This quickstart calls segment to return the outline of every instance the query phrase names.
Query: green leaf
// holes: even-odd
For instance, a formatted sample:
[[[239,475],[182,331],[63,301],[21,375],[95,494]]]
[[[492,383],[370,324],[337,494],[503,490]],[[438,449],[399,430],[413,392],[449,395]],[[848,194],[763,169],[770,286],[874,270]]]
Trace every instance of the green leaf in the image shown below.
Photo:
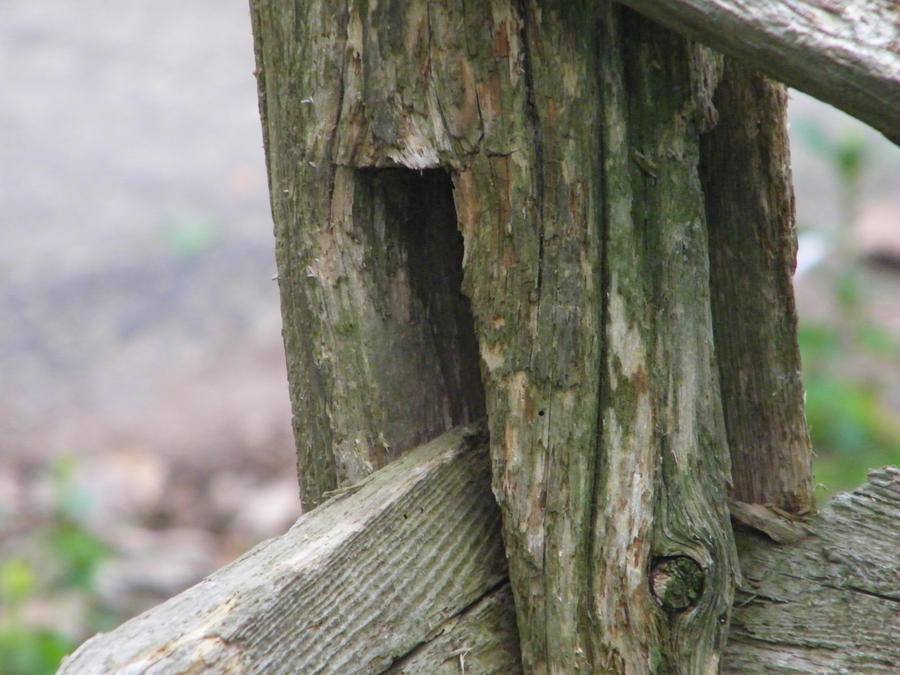
[[[0,592],[5,604],[18,605],[33,594],[36,584],[36,577],[31,567],[23,560],[15,558],[4,563],[0,569]]]
[[[0,671],[5,675],[50,675],[56,672],[63,657],[74,649],[75,644],[59,633],[43,630],[30,630],[18,625],[0,632]]]
[[[90,589],[92,584],[93,574],[98,565],[110,555],[109,547],[75,523],[62,521],[48,533],[48,541],[51,548],[64,570],[64,575],[60,583],[64,587],[72,587]]]

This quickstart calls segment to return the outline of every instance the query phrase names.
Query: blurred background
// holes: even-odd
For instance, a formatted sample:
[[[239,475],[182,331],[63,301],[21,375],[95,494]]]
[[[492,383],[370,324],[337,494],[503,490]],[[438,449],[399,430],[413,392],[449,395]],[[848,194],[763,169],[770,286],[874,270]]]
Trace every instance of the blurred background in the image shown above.
[[[187,587],[264,538],[282,533],[300,513],[274,265],[274,248],[257,103],[247,0],[120,0],[3,0],[0,4],[0,498],[0,673],[52,673],[61,655],[89,636]]]
[[[0,7],[0,476],[0,669],[4,674],[53,672],[61,656],[88,637],[182,590],[262,539],[282,533],[299,513],[272,238],[246,0],[155,1],[4,0]],[[792,104],[792,138],[801,245],[796,283],[809,417],[816,451],[820,500],[861,483],[869,467],[900,463],[900,149],[846,116],[795,92]]]

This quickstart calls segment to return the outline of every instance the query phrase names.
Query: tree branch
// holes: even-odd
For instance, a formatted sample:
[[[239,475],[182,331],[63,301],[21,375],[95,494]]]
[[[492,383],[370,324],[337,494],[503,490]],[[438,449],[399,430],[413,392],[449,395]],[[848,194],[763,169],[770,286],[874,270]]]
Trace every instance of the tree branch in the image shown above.
[[[894,143],[900,145],[900,5],[894,0],[792,0],[788,2],[748,2],[740,0],[619,0],[624,4],[676,31],[745,61],[764,73],[839,108],[878,130]]]

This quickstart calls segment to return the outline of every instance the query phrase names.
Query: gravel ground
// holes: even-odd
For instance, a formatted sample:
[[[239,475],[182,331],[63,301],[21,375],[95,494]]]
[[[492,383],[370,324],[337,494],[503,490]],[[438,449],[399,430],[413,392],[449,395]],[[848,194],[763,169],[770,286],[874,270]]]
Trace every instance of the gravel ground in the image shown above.
[[[285,427],[285,387],[277,360],[279,323],[272,238],[256,102],[248,12],[244,0],[179,2],[85,2],[7,0],[0,8],[0,107],[4,142],[0,148],[3,247],[0,251],[0,322],[0,370],[3,374],[0,441],[5,451],[35,456],[67,450],[88,453],[104,439],[69,428],[68,415],[102,417],[104,426],[130,427],[173,394],[171,378],[227,360],[231,351],[259,350],[260,367],[279,403],[265,402]],[[184,442],[194,445],[214,430],[187,424]],[[235,413],[256,403],[233,391]]]

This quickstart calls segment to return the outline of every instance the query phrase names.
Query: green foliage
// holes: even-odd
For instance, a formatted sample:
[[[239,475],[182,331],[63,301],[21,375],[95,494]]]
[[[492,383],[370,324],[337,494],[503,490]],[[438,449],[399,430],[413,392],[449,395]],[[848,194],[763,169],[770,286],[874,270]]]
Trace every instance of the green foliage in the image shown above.
[[[839,273],[834,281],[834,295],[841,308],[847,311],[852,311],[860,305],[864,298],[865,290],[861,282],[859,271],[854,266],[850,266]]]
[[[817,482],[824,487],[828,495],[855,487],[865,480],[868,469],[889,464],[900,464],[900,420],[889,410],[878,373],[897,364],[874,366],[879,360],[896,359],[900,346],[896,339],[873,323],[863,320],[866,291],[851,239],[851,227],[858,216],[862,179],[870,152],[860,132],[852,129],[832,136],[813,118],[796,120],[796,137],[810,150],[829,162],[838,183],[841,226],[830,238],[833,246],[829,264],[819,272],[829,286],[833,314],[829,324],[801,322],[799,334],[803,365],[807,415],[814,449],[817,455],[814,470]]]
[[[834,326],[821,323],[801,322],[799,330],[806,394],[806,409],[813,446],[817,455],[814,467],[816,479],[829,496],[839,491],[851,489],[864,482],[868,469],[889,464],[900,465],[900,420],[887,407],[882,384],[871,375],[872,368],[864,369],[853,366],[860,363],[874,363],[893,358],[900,352],[900,343],[892,336],[871,322],[860,321],[855,310],[858,301],[850,297],[840,282],[844,275],[837,277],[833,290],[836,304],[846,310],[838,313]]]
[[[806,117],[798,120],[795,125],[795,131],[804,145],[830,163],[836,171],[838,178],[842,186],[853,186],[857,185],[862,176],[869,153],[864,138],[857,129],[846,130],[836,138],[830,137],[816,118]]]
[[[817,482],[823,485],[829,494],[852,488],[864,482],[868,469],[889,464],[900,464],[900,422],[886,407],[880,387],[875,383],[845,374],[840,370],[841,356],[844,352],[840,336],[833,330],[823,325],[801,324],[800,341],[804,364],[804,377],[807,394],[806,406],[812,441],[817,454],[815,473]],[[875,345],[880,350],[892,343],[894,351],[900,348],[890,337],[870,326],[861,334],[870,336],[859,341]]]
[[[60,631],[34,624],[26,616],[27,607],[36,603],[50,604],[62,593],[75,589],[88,597],[90,631],[104,627],[106,617],[103,611],[90,601],[93,591],[93,580],[96,569],[110,554],[109,548],[86,529],[80,521],[89,505],[84,493],[78,489],[73,479],[76,466],[72,458],[64,458],[53,464],[50,473],[54,489],[54,508],[48,519],[31,534],[26,554],[8,559],[0,564],[0,674],[5,675],[39,675],[55,672],[62,658],[77,646],[77,642]]]
[[[210,249],[221,238],[221,225],[217,219],[210,217],[198,217],[165,223],[163,230],[165,241],[171,253],[178,258],[187,259],[194,258]]]
[[[33,593],[36,582],[33,570],[22,560],[13,558],[5,563],[0,568],[0,596],[3,600],[3,606],[9,608],[16,608]]]
[[[796,134],[810,150],[819,155],[831,165],[837,179],[841,192],[839,197],[843,222],[842,232],[846,235],[858,214],[858,206],[861,193],[862,179],[870,153],[864,138],[858,129],[847,129],[835,137],[830,136],[815,118],[802,118],[796,122]]]
[[[109,555],[108,547],[82,528],[79,524],[69,520],[62,519],[50,527],[46,535],[48,546],[56,560],[60,561],[62,573],[56,583],[61,587],[73,587],[88,590],[92,587],[93,574],[99,563]]]
[[[55,631],[27,629],[21,622],[0,628],[0,661],[3,675],[33,675],[52,674],[57,670],[63,657],[71,651],[75,646],[71,641]]]
[[[59,573],[54,583],[61,588],[71,588],[90,589],[94,572],[101,562],[110,555],[109,547],[85,529],[81,522],[90,508],[90,496],[78,487],[74,480],[76,462],[74,457],[63,457],[56,461],[51,468],[55,490],[56,502],[53,517],[46,527],[43,538],[53,559],[57,561]]]
[[[4,675],[38,675],[55,672],[63,656],[74,648],[73,642],[58,632],[44,629],[34,629],[27,624],[22,615],[25,606],[39,590],[37,576],[31,565],[23,559],[13,558],[0,565],[0,605],[4,609],[0,623],[0,662]]]

